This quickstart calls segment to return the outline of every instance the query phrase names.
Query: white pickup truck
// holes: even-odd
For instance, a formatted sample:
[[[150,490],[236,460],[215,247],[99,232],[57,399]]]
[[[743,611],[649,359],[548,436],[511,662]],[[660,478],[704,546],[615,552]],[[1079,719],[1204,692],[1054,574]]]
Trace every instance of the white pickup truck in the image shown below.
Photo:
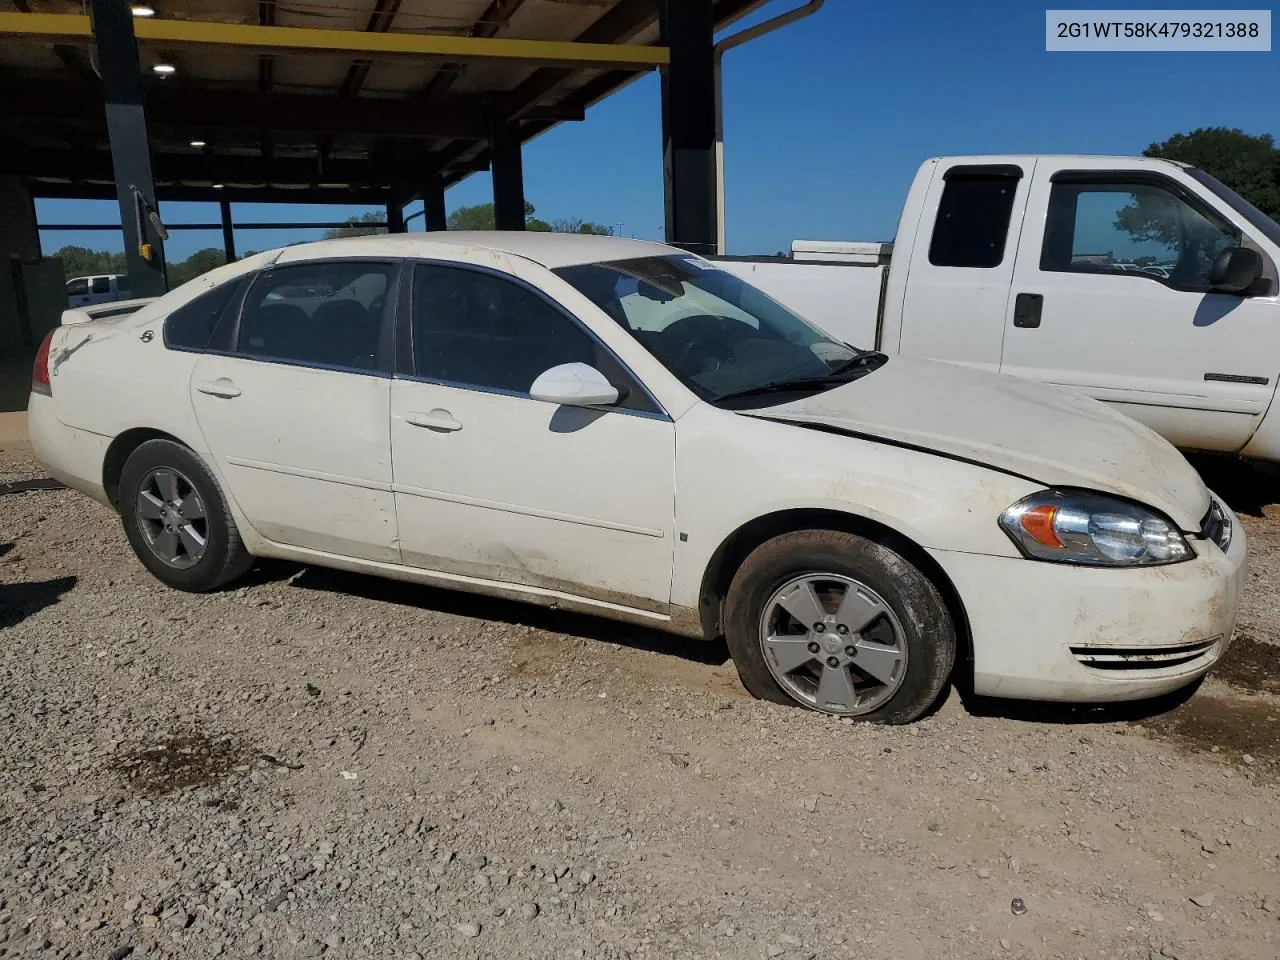
[[[993,156],[933,158],[922,165],[909,192],[894,244],[796,241],[791,258],[721,258],[719,263],[848,343],[881,351],[942,360],[1056,384],[1111,403],[1185,449],[1239,454],[1260,460],[1280,461],[1280,412],[1271,408],[1280,372],[1279,224],[1198,168],[1160,159],[1095,156]]]
[[[131,300],[129,280],[126,275],[118,274],[75,277],[65,282],[68,304],[71,309],[99,304]]]

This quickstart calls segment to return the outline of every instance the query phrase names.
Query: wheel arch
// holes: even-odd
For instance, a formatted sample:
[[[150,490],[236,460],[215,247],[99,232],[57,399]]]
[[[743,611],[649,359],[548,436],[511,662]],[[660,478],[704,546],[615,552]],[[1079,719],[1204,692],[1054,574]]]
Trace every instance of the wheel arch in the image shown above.
[[[119,485],[124,465],[132,453],[145,442],[158,439],[171,441],[192,450],[190,445],[172,434],[159,429],[146,427],[136,427],[122,432],[109,445],[104,457],[103,468],[103,487],[111,504],[118,509]]]
[[[954,681],[966,689],[972,684],[972,641],[968,617],[958,591],[945,571],[924,548],[900,532],[880,522],[854,514],[819,508],[798,508],[775,511],[748,521],[731,533],[713,553],[703,574],[699,594],[699,614],[704,634],[709,639],[721,638],[723,604],[733,577],[747,557],[758,547],[777,536],[807,530],[833,530],[862,536],[891,548],[915,565],[937,588],[952,618],[957,634],[957,657]]]

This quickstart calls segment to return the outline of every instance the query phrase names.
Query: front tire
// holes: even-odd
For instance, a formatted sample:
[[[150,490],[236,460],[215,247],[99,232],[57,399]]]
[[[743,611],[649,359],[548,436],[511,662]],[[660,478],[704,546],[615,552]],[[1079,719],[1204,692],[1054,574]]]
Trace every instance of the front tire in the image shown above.
[[[936,704],[948,684],[956,657],[956,631],[945,603],[935,584],[905,557],[882,543],[847,532],[809,530],[782,535],[764,543],[748,556],[731,582],[725,605],[726,640],[746,690],[759,698],[872,722],[899,724],[918,720]]]
[[[160,581],[173,588],[189,592],[208,592],[225,584],[247,572],[253,559],[244,547],[224,496],[206,464],[191,450],[175,442],[156,439],[139,444],[126,461],[121,474],[118,504],[126,535],[138,559]]]

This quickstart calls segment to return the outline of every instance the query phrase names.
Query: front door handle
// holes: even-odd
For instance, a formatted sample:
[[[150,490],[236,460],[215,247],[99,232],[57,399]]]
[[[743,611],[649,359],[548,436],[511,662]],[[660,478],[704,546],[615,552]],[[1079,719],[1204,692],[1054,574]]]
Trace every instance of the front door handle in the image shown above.
[[[241,391],[230,379],[223,377],[213,381],[203,382],[196,385],[196,389],[200,392],[212,396],[222,398],[234,398],[241,395]]]
[[[1014,313],[1013,326],[1021,328],[1038,328],[1041,324],[1043,301],[1043,295],[1030,293],[1021,293],[1016,296]]]
[[[405,422],[414,426],[421,427],[440,432],[452,432],[461,430],[463,425],[453,417],[449,411],[441,408],[436,408],[428,412],[410,412],[405,415]]]

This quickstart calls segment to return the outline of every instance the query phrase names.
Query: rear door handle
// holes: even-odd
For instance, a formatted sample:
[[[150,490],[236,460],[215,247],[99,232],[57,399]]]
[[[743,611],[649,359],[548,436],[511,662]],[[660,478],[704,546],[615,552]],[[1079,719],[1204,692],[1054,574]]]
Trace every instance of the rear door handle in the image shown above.
[[[196,389],[200,392],[212,396],[222,398],[234,398],[241,395],[241,390],[230,380],[226,378],[218,378],[218,379],[197,384]]]
[[[1021,293],[1016,296],[1014,313],[1013,326],[1021,328],[1038,328],[1041,324],[1043,301],[1043,295],[1030,293]]]
[[[440,432],[452,432],[461,430],[463,425],[453,417],[449,411],[437,407],[429,412],[410,412],[405,415],[405,422],[414,426],[421,427]]]

